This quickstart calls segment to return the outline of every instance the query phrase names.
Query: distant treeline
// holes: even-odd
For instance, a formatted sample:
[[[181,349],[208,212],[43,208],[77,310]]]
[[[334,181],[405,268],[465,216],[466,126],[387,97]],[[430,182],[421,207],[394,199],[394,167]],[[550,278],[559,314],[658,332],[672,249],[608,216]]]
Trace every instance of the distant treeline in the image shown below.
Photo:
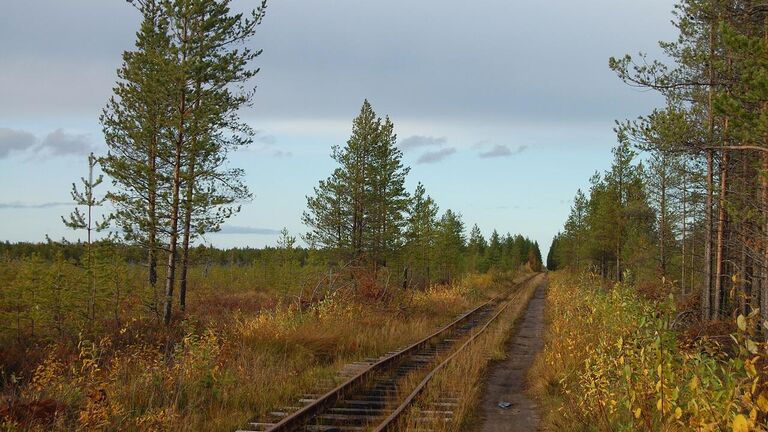
[[[52,261],[60,252],[65,259],[72,261],[81,261],[87,252],[84,244],[80,242],[43,242],[39,243],[25,242],[13,243],[6,241],[0,243],[0,256],[5,260],[27,258],[35,255],[46,261]],[[278,247],[268,246],[261,248],[246,247],[221,249],[204,245],[198,245],[190,249],[190,260],[191,264],[246,265],[257,262],[276,254]],[[143,264],[146,259],[146,253],[143,247],[129,244],[104,241],[97,241],[93,245],[103,245],[108,244],[119,251],[119,255],[129,264]],[[301,247],[294,247],[292,255],[300,263],[305,263],[309,255],[309,250]],[[315,254],[323,255],[323,251],[314,251]]]

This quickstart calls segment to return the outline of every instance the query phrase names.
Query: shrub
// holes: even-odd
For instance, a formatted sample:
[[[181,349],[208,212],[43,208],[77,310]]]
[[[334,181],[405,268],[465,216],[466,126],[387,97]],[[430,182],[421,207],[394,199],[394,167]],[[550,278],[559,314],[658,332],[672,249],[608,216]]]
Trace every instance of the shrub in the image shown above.
[[[530,374],[534,393],[545,403],[549,427],[565,430],[710,430],[765,430],[768,416],[768,394],[765,344],[753,341],[754,316],[737,318],[739,332],[731,336],[734,342],[732,352],[725,352],[714,341],[704,339],[693,344],[681,344],[670,325],[675,315],[675,305],[671,298],[653,302],[639,295],[632,285],[619,283],[607,289],[600,288],[602,281],[593,275],[577,276],[559,273],[552,276],[547,300],[549,322],[545,346]]]

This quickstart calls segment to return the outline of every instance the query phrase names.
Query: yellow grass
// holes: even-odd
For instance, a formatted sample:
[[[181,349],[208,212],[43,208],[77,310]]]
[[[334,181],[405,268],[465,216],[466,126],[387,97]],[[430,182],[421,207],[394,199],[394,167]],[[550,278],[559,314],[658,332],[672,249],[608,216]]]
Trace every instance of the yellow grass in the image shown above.
[[[421,429],[450,432],[466,431],[476,418],[476,409],[483,392],[482,381],[491,362],[506,358],[506,342],[513,332],[516,322],[522,315],[540,280],[540,275],[517,289],[509,301],[509,306],[487,329],[440,371],[436,375],[419,398],[413,408],[408,411],[400,421],[398,430]],[[452,421],[447,422],[443,421],[444,416],[436,415],[434,422],[416,422],[417,418],[429,418],[427,414],[421,414],[421,410],[437,410],[430,403],[439,402],[442,397],[457,398],[457,406],[441,409],[453,411]],[[500,291],[511,289],[512,280],[497,285],[496,289]],[[412,388],[422,377],[414,377]]]
[[[256,311],[226,306],[227,312],[210,311],[215,320],[200,315],[207,309],[197,306],[183,339],[166,347],[138,342],[116,347],[108,336],[95,343],[82,342],[76,359],[52,355],[36,369],[31,383],[20,388],[20,401],[50,400],[63,403],[66,409],[51,425],[5,425],[6,430],[113,430],[142,431],[151,430],[230,431],[245,425],[249,419],[286,406],[293,406],[300,394],[325,390],[318,385],[330,386],[343,365],[368,357],[375,357],[418,340],[455,316],[495,294],[498,289],[488,274],[467,277],[453,286],[436,286],[424,292],[407,292],[386,303],[362,300],[339,292],[309,307],[299,307],[293,296],[277,295],[271,297],[241,290],[221,295],[234,300],[233,305],[257,295],[260,301],[276,300],[274,306]],[[120,332],[137,331],[129,321]],[[208,298],[198,293],[197,304]]]
[[[768,393],[765,344],[754,342],[756,323],[754,317],[739,317],[741,330],[733,334],[732,344],[725,351],[712,342],[683,340],[670,326],[677,314],[672,299],[658,302],[641,297],[632,285],[621,283],[603,289],[603,282],[596,276],[559,273],[551,276],[547,299],[547,325],[545,345],[529,374],[533,392],[538,396],[548,430],[567,431],[616,431],[643,430],[666,431],[765,431],[768,417]]]

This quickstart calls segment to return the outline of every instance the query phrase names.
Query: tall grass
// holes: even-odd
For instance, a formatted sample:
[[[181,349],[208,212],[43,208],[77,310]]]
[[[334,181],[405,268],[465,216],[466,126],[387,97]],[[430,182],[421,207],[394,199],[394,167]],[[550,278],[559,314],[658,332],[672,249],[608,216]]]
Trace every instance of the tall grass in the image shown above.
[[[482,396],[482,380],[491,362],[505,358],[506,354],[506,342],[513,332],[515,323],[523,315],[527,305],[541,280],[539,276],[529,281],[518,289],[509,299],[510,304],[500,316],[485,331],[438,372],[419,397],[414,405],[399,421],[399,430],[428,430],[450,432],[468,431],[476,419],[476,408]],[[456,407],[442,407],[434,404],[442,402],[446,397],[455,400]],[[509,290],[514,281],[508,280],[496,285],[497,290]],[[434,411],[451,411],[450,416],[428,413]],[[423,377],[414,377],[412,387]]]
[[[768,415],[768,398],[766,344],[755,342],[756,316],[740,317],[727,346],[708,340],[688,340],[673,329],[677,316],[675,305],[671,298],[654,301],[640,295],[633,286],[621,283],[606,287],[596,276],[559,273],[552,276],[547,298],[548,324],[545,347],[528,376],[544,409],[546,426],[551,430],[574,431],[619,431],[642,430],[666,431],[701,430],[764,431]]]
[[[97,337],[81,338],[73,350],[53,342],[39,353],[44,359],[15,385],[10,380],[5,389],[6,401],[0,411],[2,430],[115,430],[138,431],[159,430],[230,431],[245,424],[251,418],[295,404],[301,394],[324,390],[338,379],[337,374],[345,364],[382,354],[406,345],[426,335],[458,314],[494,294],[495,286],[490,275],[472,275],[451,286],[435,286],[425,291],[398,291],[383,301],[374,301],[348,290],[337,290],[309,303],[300,301],[302,289],[242,289],[249,277],[248,270],[223,268],[195,269],[195,298],[185,320],[172,329],[160,330],[135,314],[128,315],[118,328]]]

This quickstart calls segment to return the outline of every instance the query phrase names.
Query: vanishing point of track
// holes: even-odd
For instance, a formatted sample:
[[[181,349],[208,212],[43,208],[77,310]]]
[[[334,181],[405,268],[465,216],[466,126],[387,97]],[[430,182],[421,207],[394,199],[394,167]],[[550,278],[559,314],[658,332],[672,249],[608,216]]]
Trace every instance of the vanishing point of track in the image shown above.
[[[250,422],[247,427],[237,432],[256,431],[283,432],[348,432],[371,431],[379,432],[395,430],[399,420],[436,374],[497,319],[510,303],[509,298],[538,274],[534,274],[517,284],[504,296],[492,299],[462,315],[449,324],[421,340],[401,350],[387,354],[383,357],[366,363],[357,363],[356,373],[343,383],[323,395],[308,395],[298,401],[305,406],[283,411],[272,412],[268,420]],[[443,416],[449,421],[457,401],[449,396],[433,403],[433,410],[421,412],[426,416]],[[420,382],[413,388],[401,388],[405,379],[413,376],[421,377]]]

